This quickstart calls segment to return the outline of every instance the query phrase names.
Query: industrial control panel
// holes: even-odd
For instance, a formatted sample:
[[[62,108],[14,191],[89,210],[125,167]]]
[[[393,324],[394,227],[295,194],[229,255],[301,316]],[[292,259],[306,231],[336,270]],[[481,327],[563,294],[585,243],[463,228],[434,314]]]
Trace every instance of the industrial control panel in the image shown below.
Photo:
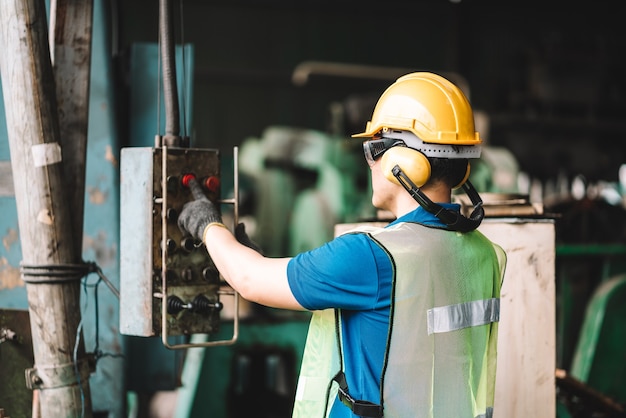
[[[224,284],[203,243],[181,232],[177,224],[177,218],[185,203],[194,199],[190,186],[191,181],[197,182],[208,199],[220,207],[220,157],[219,150],[170,147],[133,147],[121,149],[120,168],[120,332],[125,335],[146,336],[162,336],[164,344],[170,348],[179,348],[170,345],[169,336],[216,333],[219,329],[223,297],[237,298],[237,293],[224,291]]]

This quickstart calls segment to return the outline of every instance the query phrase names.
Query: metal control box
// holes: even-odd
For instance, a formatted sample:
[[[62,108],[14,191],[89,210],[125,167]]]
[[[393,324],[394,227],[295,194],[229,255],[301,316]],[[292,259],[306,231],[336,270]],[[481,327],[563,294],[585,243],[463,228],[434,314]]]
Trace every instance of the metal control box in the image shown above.
[[[219,206],[220,164],[219,151],[209,149],[177,148],[151,148],[137,147],[121,149],[120,186],[120,332],[125,335],[144,336],[175,336],[197,334],[211,334],[217,332],[219,327],[221,304],[219,296],[220,276],[202,243],[182,234],[176,222],[184,204],[194,199],[186,181],[192,177],[200,184],[205,195]]]

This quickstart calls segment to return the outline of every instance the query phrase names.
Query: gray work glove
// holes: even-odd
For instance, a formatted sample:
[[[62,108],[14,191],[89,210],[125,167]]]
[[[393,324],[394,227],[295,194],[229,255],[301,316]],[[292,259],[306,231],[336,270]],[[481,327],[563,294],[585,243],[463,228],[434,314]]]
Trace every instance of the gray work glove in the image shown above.
[[[196,180],[192,180],[188,183],[195,200],[189,202],[184,205],[177,222],[180,229],[183,234],[189,234],[201,242],[203,235],[205,229],[210,223],[215,222],[222,223],[222,218],[217,206],[207,198],[202,191]]]
[[[239,222],[235,228],[234,234],[238,242],[245,246],[252,249],[260,254],[263,254],[259,246],[254,242],[250,239],[245,230],[245,225]]]

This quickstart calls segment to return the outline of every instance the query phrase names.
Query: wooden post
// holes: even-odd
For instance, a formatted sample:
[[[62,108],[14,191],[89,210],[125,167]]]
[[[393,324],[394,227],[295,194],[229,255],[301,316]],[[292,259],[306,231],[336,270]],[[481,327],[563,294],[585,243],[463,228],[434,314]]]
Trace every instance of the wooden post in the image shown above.
[[[29,306],[35,364],[26,374],[28,386],[39,390],[40,409],[42,417],[91,417],[91,397],[89,385],[90,366],[86,360],[80,322],[80,272],[75,269],[81,265],[80,248],[72,238],[72,220],[67,197],[67,184],[64,179],[54,78],[49,53],[45,0],[1,0],[0,5],[0,67],[5,106],[14,185],[22,250],[22,277],[25,281]]]
[[[84,211],[86,154],[88,127],[93,11],[93,0],[50,0],[50,52],[55,78],[60,130],[60,137],[66,186],[72,219],[73,242],[77,243],[78,258],[80,256],[83,231]]]

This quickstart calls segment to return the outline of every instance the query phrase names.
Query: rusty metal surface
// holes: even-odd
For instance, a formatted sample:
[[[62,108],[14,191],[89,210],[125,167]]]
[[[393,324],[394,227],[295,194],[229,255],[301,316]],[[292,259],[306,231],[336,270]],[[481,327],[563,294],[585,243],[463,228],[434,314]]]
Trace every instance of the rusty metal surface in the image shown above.
[[[16,418],[24,418],[31,417],[33,391],[27,388],[25,381],[25,370],[32,367],[34,362],[29,315],[27,310],[0,309],[0,341],[3,341],[2,334],[6,335],[8,330],[15,334],[12,338],[8,338],[0,343],[0,405],[7,417]]]

